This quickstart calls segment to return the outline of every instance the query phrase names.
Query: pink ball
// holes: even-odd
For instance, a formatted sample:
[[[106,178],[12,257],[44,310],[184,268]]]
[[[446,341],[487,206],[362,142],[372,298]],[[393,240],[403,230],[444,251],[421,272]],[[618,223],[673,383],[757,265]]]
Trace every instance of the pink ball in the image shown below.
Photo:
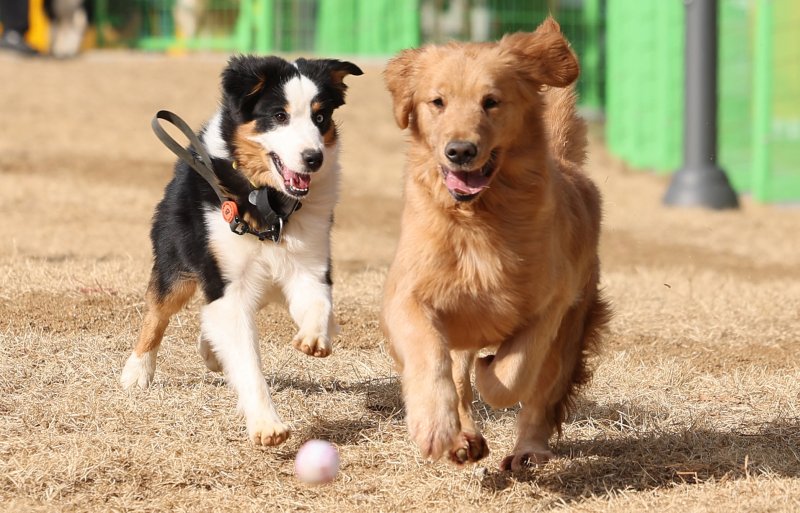
[[[306,483],[313,484],[318,484],[327,483],[335,479],[338,473],[340,460],[338,451],[331,443],[321,440],[310,440],[302,445],[297,454],[295,461],[295,471],[297,478]]]

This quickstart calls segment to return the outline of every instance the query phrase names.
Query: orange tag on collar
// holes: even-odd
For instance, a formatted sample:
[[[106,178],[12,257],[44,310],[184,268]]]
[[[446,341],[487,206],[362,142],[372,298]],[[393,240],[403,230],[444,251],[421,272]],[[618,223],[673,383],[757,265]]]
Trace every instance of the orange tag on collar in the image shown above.
[[[225,221],[229,223],[233,222],[238,216],[238,209],[235,202],[231,201],[226,201],[222,203],[221,208],[222,215]]]

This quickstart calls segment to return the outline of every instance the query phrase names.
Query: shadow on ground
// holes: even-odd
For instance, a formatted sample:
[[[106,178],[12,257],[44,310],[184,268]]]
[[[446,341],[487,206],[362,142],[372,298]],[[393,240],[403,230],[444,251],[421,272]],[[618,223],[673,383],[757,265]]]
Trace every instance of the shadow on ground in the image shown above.
[[[612,406],[596,407],[598,415],[592,415],[595,421],[603,422],[602,413],[604,409],[608,422],[617,425],[619,435],[609,434],[603,439],[562,439],[556,448],[559,458],[544,467],[515,473],[490,472],[485,475],[481,483],[484,490],[497,491],[510,487],[514,482],[533,482],[541,488],[559,495],[566,502],[575,501],[594,496],[605,496],[615,491],[645,491],[668,487],[672,485],[701,483],[709,481],[722,482],[767,473],[783,477],[800,478],[800,453],[791,449],[800,446],[800,419],[787,419],[768,423],[738,426],[728,431],[713,430],[680,426],[673,431],[660,433],[644,433],[632,423],[627,424],[619,414],[626,411],[622,405]],[[641,417],[650,416],[642,411]]]

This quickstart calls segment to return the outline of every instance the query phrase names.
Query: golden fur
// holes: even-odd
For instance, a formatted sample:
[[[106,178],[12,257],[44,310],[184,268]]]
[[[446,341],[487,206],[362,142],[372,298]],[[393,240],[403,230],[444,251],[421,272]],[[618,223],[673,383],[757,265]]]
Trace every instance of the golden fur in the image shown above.
[[[578,63],[556,22],[549,18],[533,33],[512,33],[497,43],[456,43],[403,51],[388,64],[384,77],[393,98],[395,119],[401,128],[409,128],[411,138],[405,182],[405,199],[398,248],[386,282],[382,322],[401,373],[409,433],[425,457],[436,459],[445,454],[458,463],[480,460],[489,450],[472,417],[470,372],[474,361],[476,385],[484,401],[500,409],[521,403],[516,446],[511,455],[502,460],[502,469],[518,469],[527,462],[542,462],[551,456],[547,440],[562,424],[575,386],[588,381],[585,359],[611,314],[598,289],[599,263],[597,252],[601,212],[600,194],[594,184],[579,170],[585,158],[586,128],[575,112],[575,95],[571,85],[579,75]],[[488,185],[472,201],[457,201],[445,185],[442,169],[451,165],[444,152],[450,141],[470,141],[477,149],[472,169],[495,165]],[[495,347],[495,354],[474,360],[477,351]]]

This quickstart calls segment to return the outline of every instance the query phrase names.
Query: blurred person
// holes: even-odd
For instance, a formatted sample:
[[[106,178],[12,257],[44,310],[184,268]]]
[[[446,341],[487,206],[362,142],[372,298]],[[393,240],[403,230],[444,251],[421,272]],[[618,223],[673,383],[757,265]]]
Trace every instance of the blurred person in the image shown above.
[[[197,28],[202,9],[202,5],[198,5],[198,0],[176,0],[174,8],[173,14],[178,32],[178,36],[185,39],[190,39],[196,35]]]
[[[29,5],[28,0],[0,0],[0,21],[3,27],[2,35],[0,35],[0,49],[14,51],[24,55],[36,55],[38,52],[25,41],[25,35],[29,28]]]
[[[45,0],[44,5],[45,11],[51,23],[50,52],[54,57],[61,58],[73,57],[79,53],[89,21],[88,13],[83,0]]]

